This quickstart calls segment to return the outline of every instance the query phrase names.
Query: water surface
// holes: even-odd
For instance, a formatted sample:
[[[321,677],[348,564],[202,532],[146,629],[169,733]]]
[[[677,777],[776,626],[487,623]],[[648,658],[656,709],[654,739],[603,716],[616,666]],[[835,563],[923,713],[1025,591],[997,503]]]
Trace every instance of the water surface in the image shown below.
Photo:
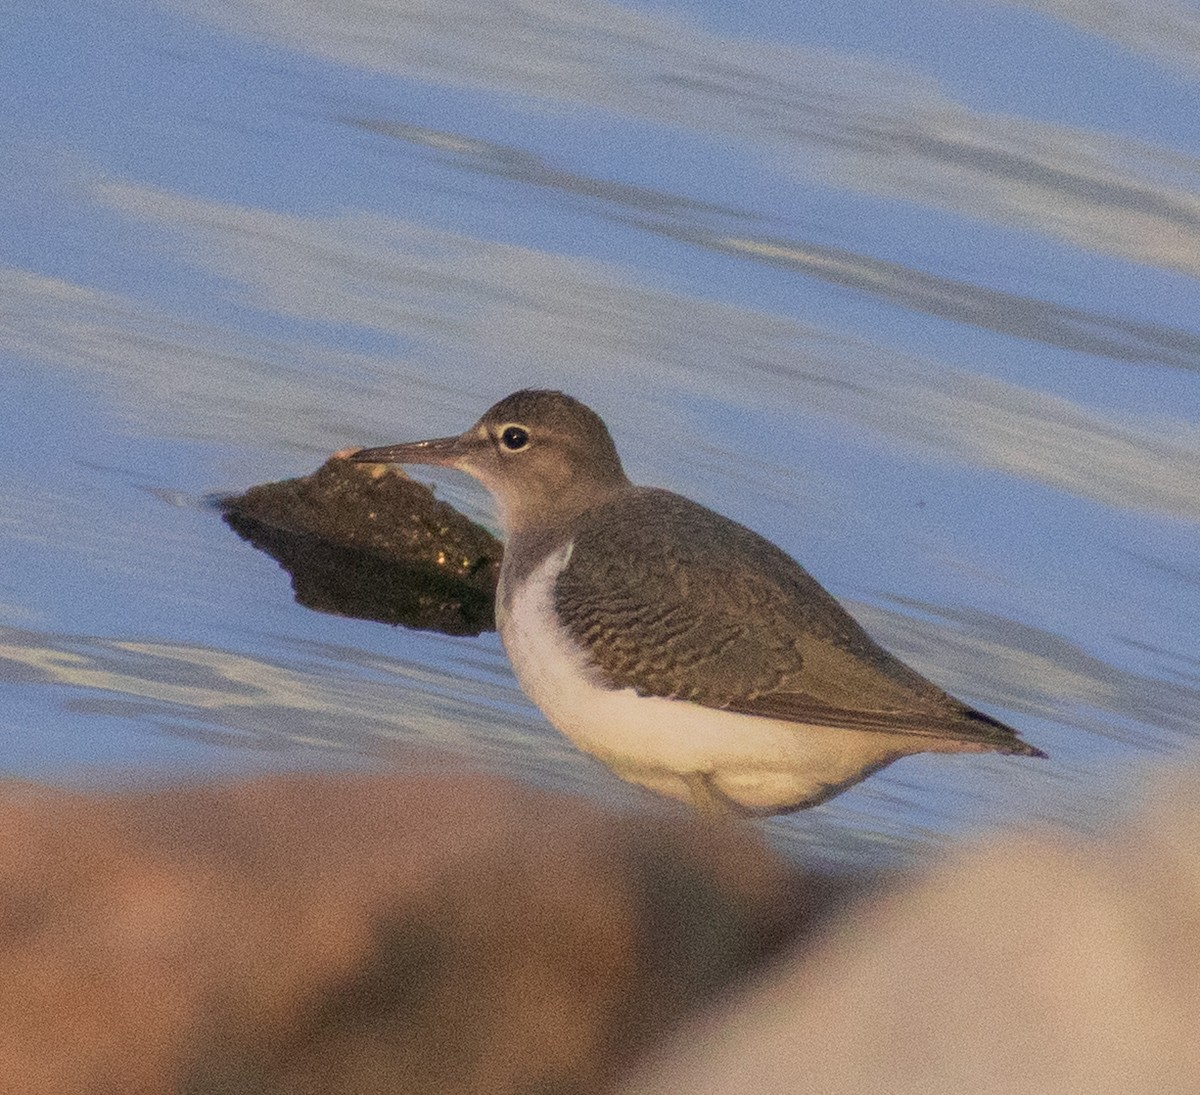
[[[1200,711],[1200,312],[1200,115],[1199,12],[1165,0],[1105,4],[809,2],[794,6],[598,2],[175,0],[163,3],[53,0],[6,22],[0,80],[10,104],[0,131],[0,380],[6,473],[0,487],[0,730],[6,774],[90,785],[276,768],[405,766],[426,746],[546,784],[626,801],[606,772],[565,745],[518,692],[494,635],[463,640],[316,614],[293,604],[284,574],[199,504],[207,494],[311,471],[334,449],[460,431],[496,398],[526,384],[565,388],[606,416],[633,478],[679,490],[765,533],[801,560],[886,644],[954,693],[1011,722],[1053,759],[908,759],[814,812],[770,824],[783,842],[846,862],[912,860],[968,834],[1041,819],[1089,832],[1136,798],[1145,767],[1189,757]],[[474,483],[437,472],[439,494],[486,522],[489,502]]]

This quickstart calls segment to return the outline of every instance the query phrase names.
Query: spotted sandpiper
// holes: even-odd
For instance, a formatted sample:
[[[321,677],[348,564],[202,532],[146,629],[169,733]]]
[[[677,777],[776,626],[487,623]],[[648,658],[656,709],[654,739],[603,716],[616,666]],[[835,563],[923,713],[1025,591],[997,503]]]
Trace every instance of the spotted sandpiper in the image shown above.
[[[602,418],[560,391],[523,390],[498,402],[461,436],[358,450],[355,461],[443,465],[469,472],[493,493],[506,543],[497,596],[497,626],[520,685],[559,731],[627,780],[689,802],[705,813],[770,814],[816,805],[908,753],[987,752],[1044,757],[1008,726],[948,695],[874,642],[828,592],[783,551],[751,530],[673,492],[630,484]]]

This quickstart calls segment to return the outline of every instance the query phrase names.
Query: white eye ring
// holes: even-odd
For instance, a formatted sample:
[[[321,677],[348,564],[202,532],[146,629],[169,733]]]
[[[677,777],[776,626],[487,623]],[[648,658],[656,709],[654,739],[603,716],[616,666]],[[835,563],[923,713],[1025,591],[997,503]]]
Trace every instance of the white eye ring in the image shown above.
[[[527,447],[529,443],[529,431],[523,426],[516,424],[511,424],[504,426],[500,433],[500,441],[502,446],[509,451],[519,451]]]

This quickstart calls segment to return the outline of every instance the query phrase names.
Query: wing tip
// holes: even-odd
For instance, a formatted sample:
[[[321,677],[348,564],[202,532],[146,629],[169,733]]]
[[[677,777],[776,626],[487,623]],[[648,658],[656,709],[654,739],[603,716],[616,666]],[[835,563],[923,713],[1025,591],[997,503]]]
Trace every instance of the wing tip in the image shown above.
[[[1049,754],[1039,748],[1024,741],[1014,729],[1001,721],[973,708],[968,708],[964,713],[969,720],[984,723],[1002,739],[995,742],[994,747],[996,751],[1006,755],[1015,755],[1043,759],[1049,759]]]
[[[1003,747],[999,751],[1008,755],[1015,755],[1043,759],[1049,759],[1049,754],[1043,750],[1019,739],[1010,746]]]

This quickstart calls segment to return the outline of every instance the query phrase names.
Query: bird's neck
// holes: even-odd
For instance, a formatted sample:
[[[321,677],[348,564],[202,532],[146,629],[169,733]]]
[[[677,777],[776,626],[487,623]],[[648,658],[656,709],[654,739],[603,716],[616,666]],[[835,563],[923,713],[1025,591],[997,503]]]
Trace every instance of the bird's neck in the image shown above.
[[[627,482],[602,489],[575,493],[567,491],[539,509],[528,504],[516,508],[499,505],[499,514],[504,535],[505,552],[501,568],[499,594],[502,602],[510,598],[516,589],[546,557],[573,537],[580,520],[588,511],[636,488]]]
[[[621,480],[585,481],[574,480],[563,483],[540,483],[517,490],[493,491],[500,525],[506,544],[532,537],[537,538],[548,532],[556,534],[569,527],[585,512],[633,489],[630,483],[622,476]]]

